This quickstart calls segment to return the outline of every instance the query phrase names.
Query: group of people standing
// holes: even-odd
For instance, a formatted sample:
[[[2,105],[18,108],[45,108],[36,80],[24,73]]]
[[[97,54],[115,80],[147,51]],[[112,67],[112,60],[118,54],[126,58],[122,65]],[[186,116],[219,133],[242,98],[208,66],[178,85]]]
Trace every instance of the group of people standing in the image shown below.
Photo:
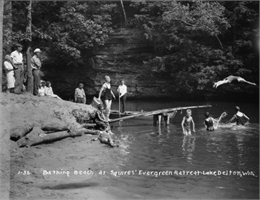
[[[108,121],[110,120],[109,118],[111,111],[112,100],[113,98],[116,99],[116,97],[112,89],[110,77],[107,75],[103,78],[105,79],[105,83],[102,86],[99,92],[98,99],[100,102],[101,100],[101,96],[103,96],[104,103],[105,107],[105,113],[104,111],[105,116]],[[120,110],[119,112],[123,113],[125,112],[125,108],[127,95],[127,87],[124,80],[121,80],[121,84],[118,87],[117,91],[119,95],[120,106]],[[75,89],[74,97],[74,101],[77,103],[81,103],[85,104],[86,102],[86,95],[84,89],[83,90],[84,85],[83,83],[79,83],[79,87]]]
[[[4,66],[6,72],[7,84],[7,91],[11,93],[20,94],[25,90],[24,81],[25,83],[25,72],[24,61],[22,52],[23,46],[20,44],[16,44],[16,49],[10,55],[6,55],[5,57]],[[54,94],[51,86],[51,82],[49,81],[46,82],[41,80],[41,72],[40,70],[42,66],[41,57],[41,55],[39,55],[43,52],[38,48],[34,49],[34,54],[31,58],[31,66],[33,78],[33,94],[39,96],[47,96],[56,98],[61,99],[61,98]]]
[[[6,72],[7,84],[7,91],[11,93],[20,94],[25,90],[25,88],[24,83],[26,78],[25,75],[25,68],[23,56],[22,51],[23,47],[21,44],[17,44],[15,49],[10,55],[6,55],[5,57],[4,66]],[[40,55],[41,51],[38,47],[34,50],[34,54],[31,59],[31,64],[34,83],[33,84],[33,94],[36,95],[38,94],[38,90],[40,85],[40,72],[41,64]]]
[[[18,44],[16,46],[16,50],[11,53],[11,55],[7,55],[5,56],[4,67],[6,72],[7,84],[7,90],[12,93],[20,94],[23,90],[24,74],[24,67],[22,49],[23,49],[22,45]]]

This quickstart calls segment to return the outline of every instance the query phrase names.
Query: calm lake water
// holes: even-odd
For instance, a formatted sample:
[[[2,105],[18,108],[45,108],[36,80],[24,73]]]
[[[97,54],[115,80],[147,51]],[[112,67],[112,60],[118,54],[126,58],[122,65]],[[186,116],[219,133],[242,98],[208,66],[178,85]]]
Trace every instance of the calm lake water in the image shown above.
[[[106,173],[99,177],[100,181],[109,188],[113,188],[119,191],[125,191],[129,199],[163,199],[167,198],[172,199],[182,198],[187,199],[255,199],[259,198],[259,104],[239,103],[241,109],[250,119],[250,124],[244,127],[228,124],[224,124],[217,130],[213,132],[207,132],[204,127],[204,112],[209,111],[216,119],[224,111],[229,114],[224,118],[224,122],[230,119],[234,114],[234,103],[212,102],[155,102],[133,101],[127,103],[127,110],[138,111],[142,110],[147,111],[173,107],[201,105],[211,104],[212,108],[206,108],[192,109],[192,114],[196,127],[196,132],[189,136],[182,135],[181,121],[186,112],[179,112],[168,126],[163,125],[155,127],[152,124],[152,118],[133,119],[113,124],[114,137],[121,141],[122,147],[107,151],[107,159],[98,167]],[[119,108],[116,101],[113,106],[113,110]],[[112,194],[117,195],[116,191]]]

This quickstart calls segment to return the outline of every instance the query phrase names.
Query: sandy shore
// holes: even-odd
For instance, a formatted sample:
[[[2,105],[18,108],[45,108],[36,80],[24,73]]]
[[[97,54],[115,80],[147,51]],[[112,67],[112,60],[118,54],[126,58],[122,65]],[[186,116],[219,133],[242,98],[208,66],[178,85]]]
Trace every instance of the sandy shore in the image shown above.
[[[71,114],[71,110],[76,109],[83,109],[92,112],[91,106],[77,104],[70,102],[44,97],[35,97],[31,95],[0,94],[1,120],[1,198],[0,199],[31,199],[35,200],[42,199],[117,199],[102,181],[98,174],[99,164],[103,162],[111,148],[97,141],[92,142],[91,139],[97,136],[88,135],[72,138],[66,138],[62,140],[50,143],[33,146],[26,148],[19,148],[16,142],[10,140],[10,135],[9,131],[11,127],[27,123],[31,123],[38,125],[47,121],[53,122],[60,121],[67,123],[73,124],[77,123],[75,119]],[[123,193],[121,197],[125,197]]]

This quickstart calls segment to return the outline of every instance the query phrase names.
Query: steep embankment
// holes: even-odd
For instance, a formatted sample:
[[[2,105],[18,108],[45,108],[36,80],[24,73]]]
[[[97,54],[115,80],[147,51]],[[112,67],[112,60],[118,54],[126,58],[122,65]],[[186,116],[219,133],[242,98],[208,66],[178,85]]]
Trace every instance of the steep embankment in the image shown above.
[[[97,175],[99,163],[101,163],[110,149],[98,142],[91,142],[92,138],[97,137],[90,135],[82,135],[81,137],[69,138],[46,144],[42,144],[25,148],[19,148],[16,142],[10,140],[10,131],[13,127],[22,126],[26,124],[32,124],[39,127],[43,124],[66,124],[70,126],[78,126],[76,119],[71,112],[76,109],[81,109],[87,112],[91,115],[95,110],[92,106],[80,104],[44,97],[36,97],[28,94],[24,95],[4,94],[0,93],[1,135],[1,169],[0,173],[1,181],[1,197],[8,200],[10,192],[10,199],[82,199],[86,198],[91,199],[115,199],[105,191],[105,186],[98,182]],[[44,170],[51,171],[70,172],[69,176],[65,173],[56,175],[53,173],[48,175],[44,174]],[[74,170],[85,172],[92,172],[88,174],[73,175]]]

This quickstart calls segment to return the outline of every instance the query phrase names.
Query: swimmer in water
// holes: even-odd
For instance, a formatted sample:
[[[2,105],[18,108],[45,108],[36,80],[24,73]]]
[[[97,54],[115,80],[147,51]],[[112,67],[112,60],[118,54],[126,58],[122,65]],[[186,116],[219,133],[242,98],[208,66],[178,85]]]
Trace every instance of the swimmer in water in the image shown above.
[[[243,78],[238,76],[229,75],[231,76],[229,76],[222,80],[214,83],[213,87],[216,88],[221,85],[230,83],[234,82],[232,83],[238,82],[242,82],[252,85],[256,86],[256,84],[252,82],[247,81]]]
[[[245,123],[249,122],[250,118],[249,120],[249,117],[245,115],[245,114],[240,111],[240,107],[238,106],[235,107],[236,113],[229,121],[232,122],[235,120],[237,125],[245,125]]]
[[[217,120],[212,117],[209,112],[206,112],[205,115],[206,118],[204,123],[205,123],[206,130],[210,131],[214,131],[214,124]]]
[[[190,109],[186,110],[186,116],[184,116],[181,124],[182,126],[184,136],[185,135],[191,135],[191,122],[193,125],[193,132],[195,132],[195,124],[191,115],[192,115],[192,113]]]
[[[206,130],[211,131],[213,131],[218,128],[219,122],[220,122],[222,118],[223,118],[228,114],[225,112],[223,112],[218,119],[214,119],[209,112],[206,112],[205,115],[206,118],[204,123],[205,123]]]

